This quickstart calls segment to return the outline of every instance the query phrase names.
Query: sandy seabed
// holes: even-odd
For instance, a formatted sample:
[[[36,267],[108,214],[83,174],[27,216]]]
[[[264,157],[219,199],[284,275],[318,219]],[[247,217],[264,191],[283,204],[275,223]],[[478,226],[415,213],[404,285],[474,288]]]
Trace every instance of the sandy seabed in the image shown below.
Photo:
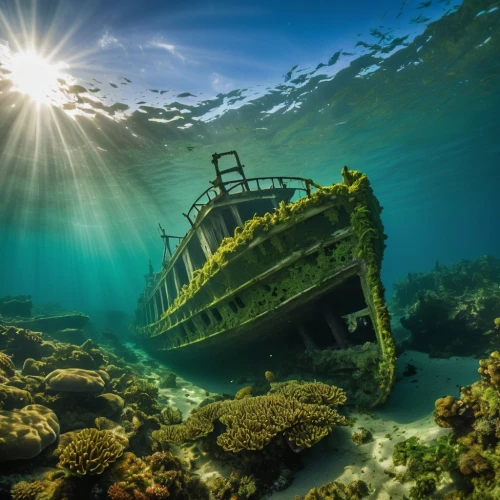
[[[350,418],[356,419],[354,426],[335,428],[331,435],[323,440],[305,454],[303,460],[304,468],[297,472],[292,485],[283,491],[275,492],[269,497],[275,500],[290,500],[296,495],[305,495],[311,488],[320,486],[334,480],[346,483],[356,479],[362,479],[369,485],[371,493],[369,498],[382,500],[399,499],[408,494],[412,483],[402,484],[388,475],[385,471],[400,472],[404,470],[404,466],[394,467],[391,458],[395,444],[415,435],[425,442],[447,434],[451,430],[439,428],[433,420],[434,400],[447,395],[459,396],[460,386],[469,385],[479,379],[477,358],[455,357],[448,359],[430,359],[426,353],[407,351],[398,358],[396,386],[385,404],[369,413],[348,412]],[[234,394],[240,387],[226,380],[192,377],[187,373],[178,373],[177,389],[160,389],[160,402],[180,409],[185,417],[210,393],[223,393]],[[350,435],[362,426],[372,432],[373,440],[360,446],[354,444]],[[200,460],[198,472],[204,477],[223,471],[211,461]],[[418,368],[414,376],[403,376],[404,367],[409,363]],[[452,488],[451,480],[445,479],[439,486],[440,493]]]

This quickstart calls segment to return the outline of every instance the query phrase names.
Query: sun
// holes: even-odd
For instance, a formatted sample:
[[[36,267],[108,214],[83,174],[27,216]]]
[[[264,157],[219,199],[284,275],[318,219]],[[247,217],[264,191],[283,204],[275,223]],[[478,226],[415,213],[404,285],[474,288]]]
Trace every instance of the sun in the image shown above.
[[[58,91],[60,84],[58,80],[62,75],[62,70],[68,68],[65,63],[52,64],[47,60],[32,51],[20,52],[13,55],[10,65],[11,74],[9,76],[14,86],[13,90],[16,90],[29,96],[37,103],[42,104],[48,104],[54,100],[54,94]]]

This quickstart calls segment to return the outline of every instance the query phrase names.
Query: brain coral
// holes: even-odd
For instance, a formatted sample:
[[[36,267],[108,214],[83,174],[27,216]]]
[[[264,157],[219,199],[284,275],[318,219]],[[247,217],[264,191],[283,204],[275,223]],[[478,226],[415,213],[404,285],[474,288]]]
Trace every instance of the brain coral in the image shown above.
[[[45,381],[51,389],[55,391],[76,392],[100,392],[104,389],[105,383],[102,377],[97,371],[74,368],[69,368],[65,369],[57,369],[51,372],[45,377]]]
[[[10,460],[31,458],[36,456],[47,446],[54,442],[59,434],[60,429],[58,420],[56,414],[47,407],[35,404],[26,406],[20,410],[14,410],[10,411],[0,410],[0,462]]]
[[[88,475],[101,474],[112,463],[123,454],[123,447],[118,441],[112,432],[108,431],[88,428],[81,431],[75,436],[73,441],[64,449],[60,456],[59,467],[67,469],[71,473],[77,475]]]

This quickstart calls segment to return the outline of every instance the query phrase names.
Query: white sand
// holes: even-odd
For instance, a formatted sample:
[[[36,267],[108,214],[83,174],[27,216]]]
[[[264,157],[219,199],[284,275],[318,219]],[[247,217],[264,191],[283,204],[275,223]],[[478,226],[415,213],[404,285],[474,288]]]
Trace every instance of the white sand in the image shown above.
[[[478,360],[470,358],[430,359],[426,354],[408,350],[398,360],[398,380],[395,388],[385,405],[374,410],[372,414],[363,414],[351,412],[349,416],[357,419],[353,428],[336,428],[331,435],[303,454],[304,469],[298,472],[292,485],[284,491],[272,493],[271,499],[276,500],[290,500],[296,495],[304,495],[311,489],[337,479],[345,483],[361,478],[370,486],[371,494],[369,498],[382,500],[399,499],[408,494],[411,484],[401,484],[383,472],[388,469],[400,473],[404,467],[393,468],[391,457],[395,443],[416,435],[425,442],[446,434],[451,430],[439,428],[434,422],[432,415],[435,400],[446,395],[458,396],[460,386],[468,385],[479,379]],[[236,385],[227,380],[193,377],[197,385],[191,383],[187,372],[178,377],[178,389],[160,389],[160,402],[169,404],[180,409],[185,416],[207,396],[207,392],[233,394],[244,385]],[[200,457],[194,446],[187,452],[199,457],[196,464],[201,466],[200,473],[205,476],[222,469],[207,457]],[[372,432],[374,440],[359,447],[352,442],[351,435],[359,427],[364,427]],[[401,375],[407,363],[415,365],[417,369],[416,375],[409,377]],[[449,487],[444,480],[440,490]]]
[[[398,358],[398,381],[394,390],[385,405],[373,411],[373,415],[350,414],[357,418],[354,428],[338,428],[327,438],[311,449],[304,459],[304,469],[298,473],[292,485],[286,491],[274,493],[271,498],[275,500],[290,500],[295,495],[305,495],[310,489],[334,480],[346,483],[356,479],[362,479],[370,486],[371,494],[369,498],[382,500],[399,499],[408,494],[411,484],[402,484],[386,475],[383,471],[388,469],[400,473],[405,467],[393,467],[392,456],[394,445],[398,442],[416,435],[425,442],[447,434],[451,430],[438,428],[432,416],[435,400],[446,395],[459,396],[459,386],[469,385],[478,379],[478,360],[470,358],[430,359],[426,354],[413,351],[408,351]],[[357,447],[351,440],[351,434],[359,427],[364,427],[372,432],[374,441]],[[417,375],[410,377],[403,377],[402,372],[408,362],[417,367]],[[445,480],[440,489],[445,490],[447,485]],[[391,437],[385,438],[388,433]]]

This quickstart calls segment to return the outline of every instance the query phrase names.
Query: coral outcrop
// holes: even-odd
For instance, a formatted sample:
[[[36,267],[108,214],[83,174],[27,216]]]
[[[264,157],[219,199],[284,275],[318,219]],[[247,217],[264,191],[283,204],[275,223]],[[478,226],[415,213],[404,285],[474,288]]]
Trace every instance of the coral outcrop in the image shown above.
[[[15,360],[21,362],[27,358],[38,358],[45,354],[44,345],[44,340],[41,333],[35,332],[21,328],[16,328],[12,326],[4,326],[0,324],[0,350],[4,351],[11,356],[13,355]]]
[[[0,410],[0,461],[20,459],[28,459],[36,456],[46,447],[51,444],[57,439],[60,429],[58,419],[55,413],[48,408],[41,405],[34,404],[28,405],[21,409],[8,411],[4,410]]]
[[[172,425],[181,423],[183,419],[182,412],[178,409],[168,406],[163,408],[161,412],[161,417],[164,424],[168,425]]]
[[[2,352],[0,352],[0,376],[3,376],[9,378],[14,376],[15,374],[15,367],[13,362],[12,361],[11,357]]]
[[[349,397],[349,404],[354,404],[361,407],[368,408],[373,405],[373,398],[377,393],[380,381],[379,374],[379,364],[381,360],[380,348],[374,343],[367,343],[339,350],[307,350],[298,357],[298,366],[302,369],[318,375],[326,376],[335,383],[341,385]],[[346,372],[350,373],[350,377],[345,377]]]
[[[217,438],[217,442],[224,450],[235,452],[243,450],[261,450],[277,435],[283,433],[290,444],[297,450],[311,447],[331,432],[332,428],[336,425],[347,425],[345,417],[340,416],[336,410],[322,405],[302,403],[295,399],[277,394],[244,399],[238,404],[233,404],[219,419],[226,427],[225,432]]]
[[[470,386],[462,387],[459,398],[448,396],[436,400],[434,416],[437,424],[441,427],[452,429],[452,433],[433,442],[424,444],[415,436],[397,444],[394,449],[393,458],[394,465],[406,465],[406,470],[397,476],[402,481],[414,481],[415,485],[410,490],[410,499],[421,499],[432,498],[441,482],[444,474],[449,473],[460,479],[456,483],[462,489],[449,491],[442,497],[447,500],[496,500],[500,494],[500,353],[495,351],[485,360],[481,360],[479,371],[482,379]]]
[[[303,497],[297,496],[292,499],[294,500],[359,500],[368,496],[369,494],[369,490],[368,486],[364,481],[356,480],[346,485],[338,481],[331,482],[321,487],[312,489]]]
[[[4,385],[6,384],[0,384],[0,409],[6,410],[10,410],[22,408],[26,406],[32,402],[31,394],[27,391],[18,388],[14,386]]]
[[[226,451],[237,452],[244,450],[261,450],[269,444],[273,438],[279,435],[284,437],[293,449],[309,448],[331,432],[335,425],[347,425],[347,420],[337,412],[334,407],[343,404],[346,399],[345,393],[339,388],[320,383],[301,383],[294,380],[282,383],[274,383],[268,395],[212,403],[193,412],[183,424],[171,426],[164,426],[158,431],[153,432],[153,438],[162,443],[179,443],[200,438],[213,432],[215,420],[220,421],[225,427],[225,431],[217,437],[217,444]]]
[[[38,494],[45,490],[45,486],[42,481],[35,481],[31,482],[21,481],[14,486],[11,491],[12,499],[15,500],[37,500]]]
[[[395,445],[392,457],[394,465],[398,466],[402,465],[406,466],[405,472],[396,476],[402,482],[412,481],[416,484],[410,488],[410,500],[416,500],[425,499],[430,497],[434,494],[441,479],[445,473],[456,469],[461,451],[461,448],[446,437],[439,438],[438,440],[427,444],[422,443],[416,435]]]
[[[474,261],[462,261],[449,268],[437,263],[434,270],[426,273],[410,274],[406,279],[394,284],[395,291],[390,308],[392,313],[401,317],[401,324],[412,336],[406,347],[417,350],[430,353],[434,356],[439,357],[482,355],[491,349],[491,343],[499,347],[500,341],[494,327],[494,321],[500,314],[500,259],[490,256],[484,256]]]
[[[77,392],[100,392],[104,389],[105,383],[100,373],[96,371],[73,368],[68,368],[64,369],[58,369],[51,372],[45,377],[45,382],[52,391]]]
[[[86,475],[102,474],[107,467],[123,454],[123,447],[113,434],[109,431],[92,429],[84,429],[76,435],[69,445],[62,451],[59,462],[59,466],[67,470],[72,474],[81,476]]]

